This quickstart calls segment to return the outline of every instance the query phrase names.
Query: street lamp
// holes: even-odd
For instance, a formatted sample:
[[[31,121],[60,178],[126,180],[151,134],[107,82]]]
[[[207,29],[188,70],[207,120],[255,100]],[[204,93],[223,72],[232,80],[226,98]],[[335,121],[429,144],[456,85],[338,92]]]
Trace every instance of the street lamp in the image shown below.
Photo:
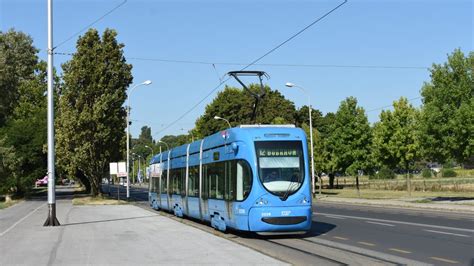
[[[188,131],[188,133],[190,133],[192,137],[192,142],[194,142],[194,136],[192,132],[192,130]],[[182,131],[187,131],[183,128],[181,128]]]
[[[312,121],[312,117],[311,112],[312,114],[312,109],[310,95],[305,89],[292,83],[288,82],[284,85],[287,87],[295,87],[300,89],[305,94],[308,96],[309,112],[309,118],[310,136],[311,156],[311,168],[312,186],[312,190],[313,196],[315,193],[314,170],[314,161],[313,140],[313,135],[312,130],[313,132]],[[319,193],[321,196],[321,179],[319,179]]]
[[[129,155],[130,149],[130,121],[130,96],[133,90],[138,87],[142,85],[149,85],[153,82],[149,80],[148,80],[136,85],[130,89],[127,95],[127,109],[126,107],[127,113],[126,121],[127,123],[127,144],[126,142],[127,148],[127,160],[126,164],[127,170],[127,181],[126,196],[128,200],[130,196],[130,188],[129,190],[130,182],[129,168],[130,153]]]
[[[230,123],[227,119],[217,116],[215,116],[214,119],[217,120],[222,120],[226,121],[229,127],[230,128],[231,128],[231,124]]]
[[[153,157],[154,153],[153,149],[149,146],[147,145],[146,145],[143,147],[149,148],[151,151],[151,159]]]
[[[165,144],[168,150],[170,150],[169,145],[165,142],[161,140],[160,140],[157,142]]]

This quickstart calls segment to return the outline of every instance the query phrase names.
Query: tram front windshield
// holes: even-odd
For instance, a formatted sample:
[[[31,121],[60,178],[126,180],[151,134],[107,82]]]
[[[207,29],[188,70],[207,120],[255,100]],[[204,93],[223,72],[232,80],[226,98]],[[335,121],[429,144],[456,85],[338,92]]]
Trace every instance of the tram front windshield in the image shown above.
[[[302,185],[304,178],[304,159],[301,141],[261,141],[255,142],[259,171],[259,178],[265,188],[271,193],[281,197],[287,197],[297,191]]]

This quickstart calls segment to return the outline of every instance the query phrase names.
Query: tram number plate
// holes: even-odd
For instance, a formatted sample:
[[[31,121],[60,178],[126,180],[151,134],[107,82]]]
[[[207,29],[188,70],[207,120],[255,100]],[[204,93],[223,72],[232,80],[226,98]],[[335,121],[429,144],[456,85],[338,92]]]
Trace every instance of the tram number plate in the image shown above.
[[[287,210],[289,211],[281,211],[281,216],[289,216],[291,213],[291,211]]]

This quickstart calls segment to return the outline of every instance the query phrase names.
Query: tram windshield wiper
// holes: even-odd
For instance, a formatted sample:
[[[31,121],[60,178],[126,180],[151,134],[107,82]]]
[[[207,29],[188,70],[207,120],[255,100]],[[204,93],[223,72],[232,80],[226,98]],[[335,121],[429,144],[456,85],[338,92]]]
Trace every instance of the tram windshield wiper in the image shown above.
[[[292,175],[290,179],[290,183],[286,191],[280,199],[283,201],[286,201],[289,196],[289,194],[293,188],[295,184],[293,181],[293,180],[296,176],[297,175]]]

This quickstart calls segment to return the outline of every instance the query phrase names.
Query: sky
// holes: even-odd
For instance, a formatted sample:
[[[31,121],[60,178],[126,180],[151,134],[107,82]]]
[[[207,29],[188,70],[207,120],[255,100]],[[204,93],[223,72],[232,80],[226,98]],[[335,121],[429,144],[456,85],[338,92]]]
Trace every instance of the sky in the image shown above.
[[[167,1],[153,0],[53,0],[53,42],[57,53],[74,53],[77,37],[76,33],[119,5],[119,7],[92,26],[101,32],[106,28],[117,29],[119,42],[125,44],[124,52],[128,62],[133,65],[133,86],[147,80],[153,81],[151,85],[137,87],[130,95],[131,104],[132,136],[137,137],[143,125],[150,126],[155,140],[170,134],[182,134],[193,128],[196,119],[204,113],[205,108],[224,86],[212,92],[227,72],[239,69],[258,58],[338,5],[342,0],[293,1],[287,0],[222,1],[212,0]],[[421,105],[420,92],[423,83],[430,80],[429,68],[434,63],[445,63],[448,54],[458,47],[466,54],[473,50],[473,2],[468,0],[349,0],[346,4],[292,40],[270,54],[248,69],[266,71],[271,78],[264,83],[279,91],[298,107],[308,104],[308,95],[313,106],[324,113],[337,111],[340,102],[349,96],[354,96],[366,111],[370,122],[376,122],[382,109],[389,109],[392,102],[403,96],[412,99],[411,103],[416,106]],[[33,39],[41,59],[46,60],[47,38],[47,0],[0,0],[0,30],[6,31],[11,28],[28,33]],[[59,71],[62,63],[71,59],[69,55],[55,55],[54,64]],[[285,82],[291,82],[305,89],[307,94],[297,89],[284,87]],[[166,62],[162,60],[206,62],[210,64]],[[203,99],[205,100],[181,119],[176,120]],[[229,80],[225,85],[241,87],[235,80]],[[245,65],[222,64],[237,63]],[[257,80],[245,79],[250,82]]]

